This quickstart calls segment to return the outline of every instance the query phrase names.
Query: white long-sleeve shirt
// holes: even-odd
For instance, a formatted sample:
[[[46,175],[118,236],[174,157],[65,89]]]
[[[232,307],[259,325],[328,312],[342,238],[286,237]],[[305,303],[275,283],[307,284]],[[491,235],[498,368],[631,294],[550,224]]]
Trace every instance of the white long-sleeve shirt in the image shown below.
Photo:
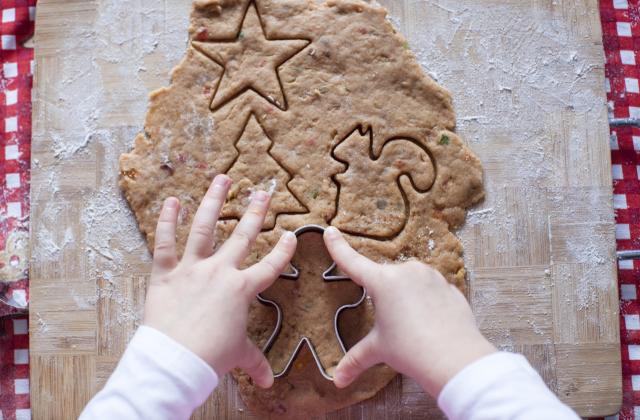
[[[447,383],[438,397],[438,405],[451,420],[463,419],[478,420],[499,419],[538,420],[542,419],[579,420],[577,414],[559,400],[547,387],[540,376],[531,366],[525,357],[519,354],[504,352],[497,352],[482,358],[467,366]]]
[[[146,419],[163,420],[188,419],[195,408],[201,405],[218,384],[218,376],[210,366],[195,354],[168,336],[150,327],[141,326],[134,335],[118,365],[102,390],[95,395],[80,415],[80,420],[106,420],[116,419],[123,420]]]
[[[202,404],[218,384],[218,376],[209,365],[189,350],[169,337],[151,327],[141,326],[133,337],[116,369],[104,387],[89,403],[80,416],[80,420],[120,419],[125,420],[152,419],[164,420],[187,419],[196,408]],[[438,398],[438,405],[451,420],[515,419],[519,420],[558,419],[580,419],[573,411],[562,403],[546,386],[540,377],[522,355],[500,352],[485,357],[464,368],[444,388]]]

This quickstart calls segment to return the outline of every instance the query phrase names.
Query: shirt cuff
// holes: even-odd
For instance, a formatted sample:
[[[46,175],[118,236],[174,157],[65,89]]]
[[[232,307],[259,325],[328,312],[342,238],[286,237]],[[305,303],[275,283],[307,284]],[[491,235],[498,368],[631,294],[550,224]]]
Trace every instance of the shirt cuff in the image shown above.
[[[530,375],[536,380],[542,381],[530,365],[525,357],[519,354],[504,352],[496,352],[481,358],[467,366],[450,380],[445,386],[438,397],[438,405],[448,418],[462,418],[463,414],[468,412],[470,406],[477,402],[485,391],[494,387],[496,383],[501,382],[512,376],[514,372],[525,372]]]
[[[201,405],[216,387],[219,381],[218,375],[210,365],[190,350],[167,335],[151,327],[141,325],[128,345],[130,350],[142,354],[152,363],[178,380],[189,389],[194,403]]]

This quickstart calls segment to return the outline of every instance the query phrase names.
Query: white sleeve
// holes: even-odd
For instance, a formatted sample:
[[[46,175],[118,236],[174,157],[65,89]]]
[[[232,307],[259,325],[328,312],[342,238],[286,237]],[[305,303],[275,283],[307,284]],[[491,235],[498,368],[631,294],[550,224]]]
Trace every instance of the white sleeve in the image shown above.
[[[516,420],[563,419],[580,420],[575,412],[561,402],[547,387],[539,375],[522,355],[504,352],[498,352],[482,358],[467,366],[447,383],[438,397],[438,404],[450,420],[518,419]]]
[[[159,331],[146,326],[141,326],[134,335],[117,367],[102,390],[93,397],[80,416],[80,420],[120,419],[124,420],[137,419],[188,419],[195,408],[202,404],[218,384],[218,377],[214,370],[204,361],[185,347]]]

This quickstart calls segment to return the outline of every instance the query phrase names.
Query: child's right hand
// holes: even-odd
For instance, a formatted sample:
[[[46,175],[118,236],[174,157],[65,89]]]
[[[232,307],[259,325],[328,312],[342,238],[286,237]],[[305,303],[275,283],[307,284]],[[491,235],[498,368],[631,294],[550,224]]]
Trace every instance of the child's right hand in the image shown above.
[[[346,387],[368,368],[379,363],[386,363],[397,371],[416,379],[425,390],[435,398],[449,380],[470,363],[496,351],[495,347],[485,339],[477,328],[473,314],[465,298],[460,291],[448,283],[438,271],[424,264],[414,261],[396,265],[380,265],[354,251],[336,228],[330,227],[325,232],[325,243],[334,261],[355,282],[365,288],[373,300],[376,312],[374,328],[365,338],[349,350],[336,369],[334,381],[337,387]]]

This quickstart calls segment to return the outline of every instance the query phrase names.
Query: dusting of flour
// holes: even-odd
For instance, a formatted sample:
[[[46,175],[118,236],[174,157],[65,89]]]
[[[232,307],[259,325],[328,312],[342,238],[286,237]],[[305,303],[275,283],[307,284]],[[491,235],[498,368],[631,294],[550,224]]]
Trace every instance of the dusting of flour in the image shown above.
[[[611,229],[600,229],[600,224],[611,227],[609,168],[597,174],[588,171],[601,166],[596,161],[609,155],[606,127],[603,123],[601,132],[591,133],[586,127],[587,121],[605,118],[606,99],[599,88],[604,58],[594,63],[590,34],[573,24],[575,17],[564,13],[588,14],[596,11],[563,7],[559,2],[536,3],[524,13],[505,2],[494,2],[489,6],[482,2],[447,0],[428,0],[409,2],[402,19],[393,13],[401,11],[393,1],[381,0],[391,11],[389,20],[407,38],[408,44],[427,73],[452,93],[457,117],[457,130],[479,157],[484,166],[487,195],[484,203],[468,212],[465,226],[458,233],[465,248],[465,261],[471,287],[472,299],[482,329],[491,330],[496,342],[505,348],[512,348],[517,341],[510,326],[486,309],[500,303],[500,294],[493,282],[476,282],[476,268],[541,266],[539,284],[547,289],[532,290],[532,295],[542,294],[554,288],[586,318],[596,324],[602,308],[600,298],[612,289],[614,240]],[[537,342],[552,342],[550,330],[540,325],[545,315],[541,312],[538,319],[523,320],[529,327],[529,337]],[[602,194],[585,187],[603,185]],[[542,242],[549,242],[550,249],[535,249]],[[430,25],[420,25],[423,16]],[[581,268],[569,269],[568,262]],[[584,221],[593,222],[582,227]]]
[[[71,299],[78,309],[90,309],[103,300],[118,308],[118,313],[105,328],[140,321],[143,303],[127,292],[126,279],[132,274],[147,275],[150,256],[136,223],[118,187],[118,159],[120,154],[130,149],[132,140],[142,129],[149,90],[168,84],[170,69],[178,63],[186,46],[189,4],[177,7],[166,4],[161,8],[154,2],[107,0],[95,3],[98,7],[91,22],[83,24],[73,23],[68,26],[60,68],[61,75],[48,90],[55,93],[57,115],[50,119],[61,123],[51,124],[47,132],[42,134],[50,144],[53,163],[44,165],[34,158],[34,169],[42,178],[33,183],[32,201],[41,203],[35,233],[37,246],[33,249],[32,258],[37,263],[58,263],[68,248],[81,246],[90,281],[96,285],[94,295],[80,289],[70,289]],[[63,191],[79,162],[97,166],[98,178],[84,180],[91,188],[83,194],[84,206],[76,211],[84,230],[76,236],[71,228],[66,228],[61,236],[59,225],[69,210]],[[47,333],[49,329],[47,320],[38,314],[39,333]],[[131,254],[138,255],[143,269],[129,264]]]
[[[593,235],[563,237],[560,227],[572,219],[562,194],[552,192],[571,186],[593,221],[602,219],[600,197],[579,188],[588,185],[591,174],[577,164],[571,173],[561,172],[563,159],[588,161],[598,154],[591,143],[599,138],[584,132],[584,124],[606,101],[592,86],[596,67],[582,52],[589,48],[589,38],[575,31],[560,10],[535,6],[527,16],[508,4],[447,0],[426,0],[406,3],[416,19],[400,20],[397,7],[389,0],[380,2],[390,8],[390,20],[405,37],[426,72],[452,92],[458,117],[458,131],[479,156],[485,168],[487,197],[483,205],[468,212],[467,224],[458,232],[465,248],[470,281],[474,282],[478,260],[500,267],[531,264],[552,265],[563,261],[537,261],[527,253],[537,239],[531,232],[548,232],[555,245],[568,250],[564,258],[587,264],[587,273],[577,278],[573,272],[548,269],[548,288],[556,281],[574,282],[579,308],[594,308],[598,294],[610,286],[606,272],[612,256],[612,236],[594,229]],[[34,185],[33,198],[52,197],[41,208],[34,259],[43,262],[56,262],[67,247],[80,242],[96,289],[95,296],[82,295],[78,290],[73,300],[80,309],[107,299],[121,310],[114,322],[139,321],[141,305],[125,292],[121,279],[141,268],[128,266],[128,255],[139,255],[143,264],[151,260],[131,213],[117,186],[119,154],[130,149],[132,139],[142,129],[149,91],[168,84],[168,71],[179,62],[186,45],[190,2],[145,2],[101,0],[92,22],[68,26],[61,67],[62,77],[46,90],[55,93],[56,113],[46,138],[51,144],[53,164],[33,164],[42,179]],[[98,166],[100,176],[86,182],[94,183],[78,216],[85,228],[81,238],[56,228],[66,209],[62,192],[69,181],[68,169],[79,161]],[[511,332],[490,318],[479,318],[480,325],[496,329],[503,347],[514,342]],[[488,307],[496,304],[497,290],[485,289],[475,297],[474,305]],[[473,236],[476,229],[482,229],[491,246],[478,248]],[[522,320],[534,336],[548,333],[534,320]],[[38,317],[40,332],[47,332],[47,321]],[[550,188],[549,197],[540,197],[539,187]],[[428,14],[429,25],[412,24]],[[522,261],[508,261],[516,249]],[[427,245],[433,250],[438,246],[430,240]],[[550,114],[549,110],[567,110]]]

